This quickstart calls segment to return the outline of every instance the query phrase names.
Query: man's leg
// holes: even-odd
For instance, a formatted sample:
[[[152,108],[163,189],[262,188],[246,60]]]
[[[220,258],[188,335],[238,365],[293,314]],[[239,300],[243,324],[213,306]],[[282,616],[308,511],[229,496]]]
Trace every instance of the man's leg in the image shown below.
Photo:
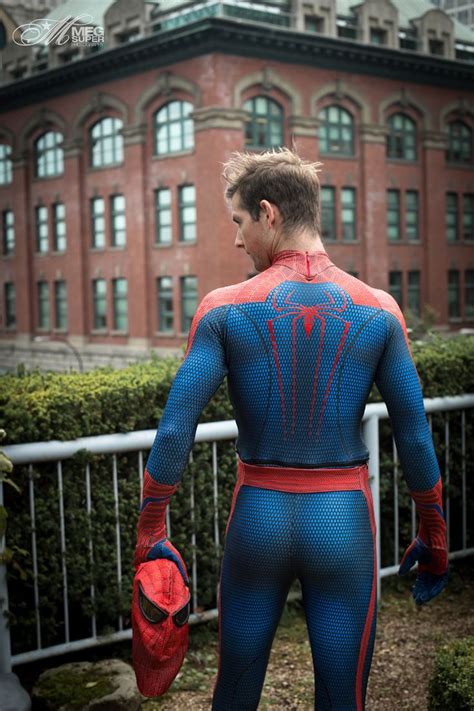
[[[291,565],[290,536],[291,521],[290,498],[294,495],[245,486],[241,486],[227,531],[220,586],[220,646],[219,671],[213,698],[212,711],[254,711],[258,707],[273,639],[293,577]]]
[[[304,605],[314,664],[317,711],[364,711],[365,693],[372,655],[376,621],[375,546],[373,522],[371,518],[371,500],[367,501],[364,491],[340,491],[301,495],[298,510],[295,514],[298,534],[298,572],[302,585]]]

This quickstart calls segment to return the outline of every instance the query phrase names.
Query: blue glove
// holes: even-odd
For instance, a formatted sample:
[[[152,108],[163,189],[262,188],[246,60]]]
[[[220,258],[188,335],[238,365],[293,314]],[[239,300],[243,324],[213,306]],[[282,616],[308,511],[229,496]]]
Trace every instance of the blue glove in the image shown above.
[[[417,605],[423,605],[439,594],[446,587],[448,580],[448,576],[447,551],[442,548],[433,548],[426,545],[418,536],[406,550],[399,567],[398,575],[406,575],[418,560],[419,564],[418,571],[415,583],[412,589],[412,595]]]
[[[189,587],[189,579],[185,564],[179,552],[168,539],[169,538],[163,538],[153,545],[147,556],[147,560],[154,560],[164,558],[175,562],[181,574],[185,584]]]

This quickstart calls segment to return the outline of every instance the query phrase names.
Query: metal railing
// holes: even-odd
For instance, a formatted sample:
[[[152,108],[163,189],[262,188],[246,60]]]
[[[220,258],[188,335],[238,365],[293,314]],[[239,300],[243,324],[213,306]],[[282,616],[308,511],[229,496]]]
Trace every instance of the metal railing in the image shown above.
[[[119,477],[117,457],[120,453],[137,452],[137,476],[141,487],[143,479],[143,452],[151,448],[155,435],[155,429],[137,432],[88,437],[66,442],[54,441],[9,446],[3,449],[15,465],[29,465],[29,487],[28,492],[31,527],[31,548],[36,631],[36,649],[11,655],[10,633],[5,613],[0,615],[0,672],[10,672],[12,665],[35,661],[42,658],[131,638],[131,629],[124,629],[123,618],[118,615],[117,624],[118,630],[109,635],[98,635],[95,611],[92,612],[91,626],[92,636],[74,641],[70,640],[68,585],[68,572],[66,562],[67,539],[64,507],[63,462],[82,450],[98,455],[112,454],[112,482],[115,513],[116,577],[119,592],[122,584],[121,554],[121,536],[119,512]],[[33,464],[56,461],[64,615],[64,643],[42,648],[40,600],[38,584],[38,547],[36,525]],[[363,435],[370,454],[369,473],[374,504],[377,532],[376,540],[378,569],[377,593],[380,597],[381,579],[397,573],[399,560],[398,477],[398,460],[393,443],[394,558],[393,565],[381,567],[380,476],[380,449],[379,422],[389,417],[384,403],[366,405],[363,420]],[[459,396],[425,400],[425,408],[431,421],[432,413],[445,413],[444,426],[446,505],[446,516],[448,532],[448,547],[451,518],[449,486],[451,458],[450,429],[450,412],[461,412],[461,467],[462,547],[448,555],[451,559],[474,554],[474,547],[468,548],[466,465],[466,411],[474,407],[474,395]],[[212,443],[214,542],[217,558],[220,554],[218,463],[217,442],[236,439],[237,427],[235,421],[199,424],[194,443]],[[194,480],[191,479],[190,493],[192,570],[192,608],[191,623],[211,619],[217,616],[217,609],[198,612],[198,570],[196,553],[199,535],[194,524]],[[8,613],[8,591],[5,565],[0,565],[0,612]],[[84,464],[86,499],[86,513],[90,518],[92,507],[90,464]],[[94,549],[92,537],[89,531],[88,551],[91,568],[93,564]],[[412,503],[412,537],[416,536],[416,514]],[[91,581],[90,600],[94,603],[96,591]],[[0,505],[3,501],[3,489],[0,481]],[[168,532],[171,537],[169,512],[167,511]],[[0,555],[4,549],[5,541],[0,539]]]

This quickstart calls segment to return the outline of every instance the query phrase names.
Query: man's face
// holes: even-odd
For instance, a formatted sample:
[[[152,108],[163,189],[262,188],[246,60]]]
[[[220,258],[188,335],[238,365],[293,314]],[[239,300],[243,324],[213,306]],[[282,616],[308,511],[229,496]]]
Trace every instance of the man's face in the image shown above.
[[[237,224],[237,232],[234,245],[238,248],[243,248],[252,259],[256,270],[260,272],[268,268],[271,264],[271,260],[268,249],[269,243],[269,236],[268,231],[265,227],[265,214],[262,209],[258,221],[254,221],[249,212],[241,207],[239,195],[235,194],[232,198],[231,202],[232,206],[232,220]]]

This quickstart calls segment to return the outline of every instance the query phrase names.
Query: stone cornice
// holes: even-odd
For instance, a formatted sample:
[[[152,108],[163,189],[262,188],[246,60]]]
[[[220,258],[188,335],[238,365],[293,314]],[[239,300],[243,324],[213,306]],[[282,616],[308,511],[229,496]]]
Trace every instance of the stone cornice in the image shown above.
[[[405,82],[426,84],[466,90],[474,84],[474,65],[426,55],[295,31],[290,29],[253,25],[225,18],[205,18],[192,24],[150,36],[142,40],[99,52],[86,58],[7,84],[0,86],[0,113],[89,87],[133,75],[146,70],[168,66],[176,62],[214,52],[260,58],[341,71],[400,80]]]
[[[243,130],[244,124],[250,114],[243,110],[224,107],[211,106],[193,111],[191,115],[194,121],[194,127],[195,131],[217,128],[231,130]]]
[[[122,128],[121,132],[124,138],[124,145],[129,145],[142,144],[146,142],[146,136],[147,128],[146,124],[135,124]]]
[[[289,117],[289,124],[292,134],[296,137],[310,137],[315,138],[317,137],[320,124],[320,120],[315,117],[305,117],[293,115]]]
[[[445,151],[448,147],[448,138],[445,134],[433,131],[425,131],[422,135],[422,145],[424,149],[432,149],[441,150]]]
[[[362,143],[379,143],[385,145],[386,141],[386,137],[388,133],[388,127],[377,124],[361,124],[359,129],[360,137]]]

